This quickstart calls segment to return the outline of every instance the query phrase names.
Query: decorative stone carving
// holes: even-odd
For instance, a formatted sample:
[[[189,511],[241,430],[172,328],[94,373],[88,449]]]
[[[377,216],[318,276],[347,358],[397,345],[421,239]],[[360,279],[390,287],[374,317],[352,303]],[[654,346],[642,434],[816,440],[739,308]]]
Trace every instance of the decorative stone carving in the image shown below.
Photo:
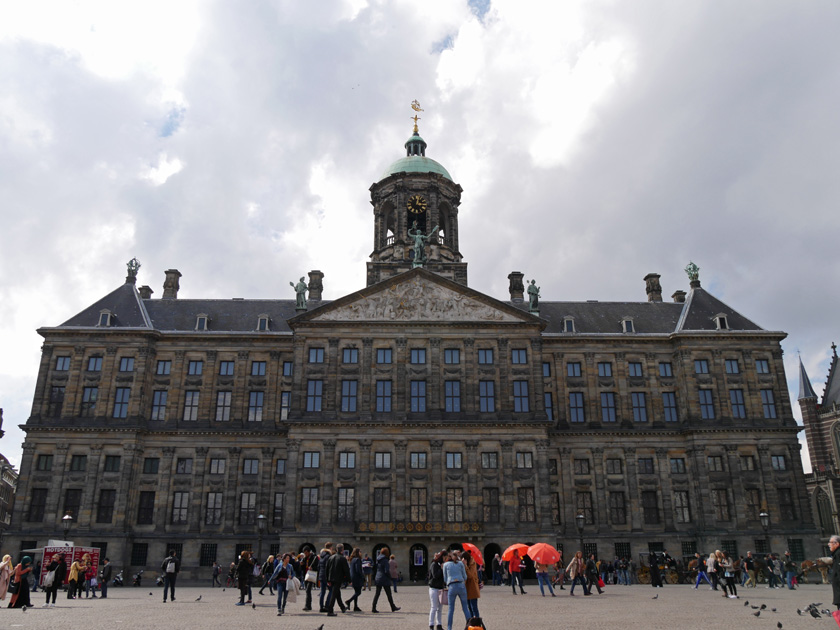
[[[440,451],[439,450],[442,448],[443,442],[442,440],[432,440],[431,439],[430,444],[431,449]]]
[[[208,447],[195,447],[195,452],[197,456],[202,457],[206,456],[208,452]]]
[[[301,441],[297,439],[287,439],[286,441],[286,445],[287,449],[291,451],[294,450],[298,450],[300,446]]]

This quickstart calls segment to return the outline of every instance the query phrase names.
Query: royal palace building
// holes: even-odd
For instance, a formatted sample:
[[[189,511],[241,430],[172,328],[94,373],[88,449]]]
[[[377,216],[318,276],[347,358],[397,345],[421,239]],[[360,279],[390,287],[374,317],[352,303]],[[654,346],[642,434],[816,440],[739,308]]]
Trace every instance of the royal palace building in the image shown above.
[[[536,284],[513,271],[504,301],[471,289],[459,244],[458,214],[462,191],[442,165],[425,156],[426,146],[416,127],[405,152],[370,188],[373,211],[373,250],[367,265],[367,286],[330,301],[322,298],[324,274],[314,270],[295,284],[295,299],[178,299],[180,272],[167,270],[161,298],[136,284],[137,264],[132,261],[125,283],[59,326],[38,329],[45,340],[31,415],[24,426],[26,438],[10,539],[29,549],[61,536],[64,515],[74,518],[69,537],[78,545],[105,547],[113,563],[133,569],[158,567],[168,549],[177,549],[187,575],[203,577],[214,560],[226,565],[245,547],[267,553],[336,541],[370,552],[387,543],[405,573],[419,577],[431,551],[469,541],[479,546],[488,558],[513,543],[546,541],[574,552],[580,544],[606,558],[663,550],[677,557],[720,548],[736,553],[789,548],[800,557],[820,547],[806,490],[780,346],[786,333],[764,330],[702,288],[697,268],[690,264],[688,288],[663,301],[658,274],[645,276],[645,299],[637,302],[541,301]],[[766,530],[758,514],[770,515]]]

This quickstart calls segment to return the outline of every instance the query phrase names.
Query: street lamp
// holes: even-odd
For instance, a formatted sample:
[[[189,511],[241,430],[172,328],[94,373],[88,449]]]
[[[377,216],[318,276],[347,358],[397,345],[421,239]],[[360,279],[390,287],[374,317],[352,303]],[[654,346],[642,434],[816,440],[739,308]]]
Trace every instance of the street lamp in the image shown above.
[[[263,535],[266,529],[267,525],[267,517],[262,513],[257,516],[258,540],[258,547],[257,558],[262,562],[262,557],[261,552]]]
[[[765,511],[760,511],[759,517],[761,525],[764,530],[765,538],[766,546],[767,544],[766,552],[769,552],[770,548],[769,540],[768,535],[768,531],[770,523],[770,515]]]
[[[72,516],[67,512],[62,519],[62,524],[65,541],[68,539],[70,529],[74,520]]]
[[[585,522],[585,517],[583,512],[579,512],[575,518],[575,522],[576,526],[579,536],[580,546],[580,550],[583,551],[583,533]]]

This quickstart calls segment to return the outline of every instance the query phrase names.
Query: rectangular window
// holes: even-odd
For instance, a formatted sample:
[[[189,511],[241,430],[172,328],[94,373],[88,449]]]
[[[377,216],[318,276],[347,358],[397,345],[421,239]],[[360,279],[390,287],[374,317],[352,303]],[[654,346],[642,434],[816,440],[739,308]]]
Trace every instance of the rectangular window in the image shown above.
[[[187,390],[185,394],[184,413],[183,420],[188,421],[193,421],[197,420],[199,399],[199,391],[195,390]]]
[[[632,392],[631,397],[634,421],[637,422],[647,422],[646,395],[644,392]]]
[[[484,488],[482,492],[483,504],[483,521],[489,523],[496,523],[500,520],[499,488]]]
[[[733,418],[745,418],[746,416],[743,392],[741,389],[730,389],[730,397],[731,411]]]
[[[120,359],[119,370],[121,372],[134,372],[134,358],[130,357],[124,357]]]
[[[612,377],[612,364],[608,362],[598,362],[598,376],[603,378]]]
[[[427,522],[427,492],[426,488],[410,488],[409,496],[410,502],[410,520],[413,522]]]
[[[339,522],[353,522],[355,517],[355,488],[338,488],[337,493],[337,516],[336,520]]]
[[[60,416],[62,410],[65,393],[65,386],[52,386],[50,390],[49,408],[48,412],[51,417],[56,417]]]
[[[415,364],[426,364],[426,350],[423,348],[412,348],[410,351],[410,363]]]
[[[460,349],[444,349],[444,363],[453,365],[460,364]]]
[[[612,392],[601,392],[602,422],[616,422],[615,394]]]
[[[264,392],[260,391],[251,391],[249,394],[249,400],[248,421],[253,421],[257,422],[262,421],[263,408],[264,402]]]
[[[426,412],[426,381],[411,381],[410,386],[410,393],[411,397],[410,402],[410,408],[411,412]]]
[[[576,513],[584,515],[585,524],[591,525],[594,524],[594,515],[592,507],[592,496],[591,492],[584,492],[580,491],[576,493]]]
[[[481,365],[490,365],[494,364],[494,353],[493,349],[478,349],[478,363]]]
[[[741,456],[740,461],[741,471],[755,471],[755,460],[753,456]]]
[[[463,522],[463,489],[459,488],[446,488],[446,522]]]
[[[704,419],[715,419],[715,413],[713,399],[713,394],[711,390],[700,389],[698,393],[699,397],[701,416]]]
[[[783,455],[771,455],[771,465],[772,469],[778,471],[782,471],[786,470],[786,457]]]
[[[186,523],[188,520],[189,492],[175,492],[173,498],[172,518],[171,522],[174,524],[181,523]]]
[[[674,491],[674,499],[675,519],[677,523],[690,523],[691,521],[688,493],[687,491]]]
[[[796,512],[791,488],[778,488],[778,502],[780,514],[783,521],[792,521],[796,519]]]
[[[638,462],[638,470],[639,474],[654,474],[654,462],[653,458],[639,458],[637,464]]]
[[[112,523],[116,494],[116,490],[112,489],[103,489],[100,493],[99,503],[97,507],[96,523]]]
[[[275,474],[279,476],[285,475],[286,465],[286,459],[278,459],[276,462]]]
[[[490,413],[495,412],[495,404],[494,381],[479,381],[479,392],[480,412],[485,413]]]
[[[272,523],[277,526],[282,526],[284,522],[285,494],[284,492],[278,492],[274,494],[274,501],[272,519]]]
[[[378,348],[377,351],[377,364],[392,364],[392,349],[388,348]]]
[[[53,455],[49,454],[42,454],[38,456],[36,462],[36,470],[41,471],[51,471],[53,464]]]
[[[551,521],[552,525],[560,525],[560,513],[561,515],[560,506],[560,496],[558,492],[552,492],[551,495]]]
[[[147,457],[149,458],[144,458],[143,473],[148,474],[157,474],[159,469],[159,458]]]
[[[665,422],[678,422],[678,417],[676,401],[676,397],[674,392],[663,392],[662,396],[664,416]]]
[[[695,374],[708,374],[709,370],[708,361],[706,360],[694,360],[695,370]]]
[[[30,504],[26,519],[29,522],[42,522],[44,518],[48,490],[45,488],[32,488],[30,495]]]
[[[266,376],[266,361],[252,361],[251,365],[251,369],[250,376]]]
[[[685,474],[686,472],[685,458],[670,458],[670,469],[672,474]]]
[[[760,374],[769,374],[770,370],[769,369],[769,362],[763,359],[759,359],[755,361],[756,368],[756,372]]]
[[[748,519],[754,521],[759,521],[759,515],[761,511],[761,498],[759,489],[754,488],[746,489],[746,510]]]
[[[128,410],[128,403],[130,395],[130,388],[116,388],[115,399],[113,414],[113,418],[126,418]]]
[[[730,521],[730,507],[727,489],[712,489],[712,500],[715,513],[715,518],[720,521]]]
[[[95,408],[98,397],[98,387],[84,387],[81,408],[81,416],[86,417],[93,417],[95,414]]]
[[[104,472],[119,472],[120,468],[121,460],[121,456],[117,455],[106,455],[104,463]]]
[[[639,378],[643,376],[642,367],[642,363],[638,362],[630,362],[628,365],[628,373],[629,377],[634,378]]]
[[[427,454],[424,452],[411,452],[410,455],[410,468],[415,469],[426,469],[427,465]]]
[[[176,474],[192,474],[193,470],[193,458],[178,458],[176,462]]]
[[[618,475],[622,474],[622,460],[617,458],[611,458],[606,460],[606,473],[609,474]]]
[[[66,489],[63,511],[64,514],[69,514],[78,520],[80,511],[82,493],[82,489]]]
[[[544,405],[547,417],[550,421],[554,421],[553,412],[553,395],[549,392],[544,392]]]
[[[199,566],[204,567],[211,567],[217,560],[217,543],[202,543],[200,549]]]
[[[581,423],[585,422],[585,415],[583,393],[579,392],[569,392],[570,422],[575,423]]]
[[[523,413],[530,411],[529,406],[528,383],[527,381],[513,381],[514,412]]]
[[[707,456],[708,467],[710,472],[724,472],[723,462],[723,458],[720,456]]]
[[[202,375],[203,371],[203,361],[199,360],[188,361],[188,375],[195,376]]]
[[[319,468],[320,464],[320,453],[316,451],[317,452],[303,452],[303,468]]]
[[[259,472],[259,459],[253,458],[247,458],[243,460],[243,475],[257,475]]]
[[[376,382],[376,412],[391,412],[392,405],[391,386],[392,384],[390,380],[381,380]]]
[[[290,411],[291,392],[287,391],[283,391],[281,394],[281,420],[287,419]]]
[[[382,470],[386,470],[391,468],[391,452],[375,452],[375,469]]]
[[[158,360],[156,366],[156,375],[162,376],[166,376],[170,375],[171,371],[171,360]]]
[[[527,349],[511,349],[511,360],[512,364],[527,364]]]
[[[659,524],[660,520],[659,509],[658,504],[657,493],[654,489],[653,491],[641,491],[641,500],[643,513],[644,524]]]
[[[342,380],[342,388],[341,411],[344,412],[356,412],[357,408],[357,380]]]
[[[520,522],[534,522],[536,521],[534,488],[518,488],[518,513]]]
[[[210,474],[216,475],[225,474],[226,460],[224,459],[218,458],[214,458],[210,460]]]
[[[482,468],[485,469],[498,469],[498,453],[494,452],[484,452],[481,454]]]
[[[567,376],[575,378],[581,377],[582,372],[581,369],[581,362],[568,362],[567,365]]]
[[[462,453],[454,452],[446,452],[446,469],[462,469]]]
[[[765,419],[776,419],[776,411],[773,390],[769,389],[762,389],[760,392],[761,396],[764,416]]]
[[[344,348],[342,352],[342,362],[345,364],[358,364],[358,348]]]
[[[131,565],[140,566],[144,566],[147,564],[148,552],[148,543],[133,543],[131,553]]]
[[[622,525],[626,524],[626,509],[625,496],[623,492],[610,491],[609,496],[609,504],[610,522],[614,525]]]
[[[542,369],[543,377],[546,378],[550,378],[551,376],[551,366],[550,362],[543,362],[542,365]]]
[[[460,381],[445,381],[445,408],[446,412],[460,412]]]
[[[72,455],[70,463],[70,472],[82,472],[86,470],[87,456],[85,455]]]
[[[232,401],[232,391],[217,391],[216,418],[215,416],[216,421],[229,421]]]
[[[391,519],[391,493],[389,488],[374,488],[373,515],[373,522],[389,522]]]
[[[167,390],[154,390],[153,395],[151,415],[151,420],[164,421],[166,416],[166,406],[168,394]]]
[[[586,475],[590,474],[590,463],[588,459],[575,459],[573,462],[573,470],[575,475]]]
[[[307,380],[307,405],[306,410],[309,412],[320,412],[322,408],[323,380]]]
[[[314,347],[309,349],[309,363],[313,364],[322,363],[324,362],[324,348],[318,347]]]
[[[803,541],[802,539],[793,539],[787,538],[787,548],[791,553],[791,559],[795,562],[801,562],[805,560],[805,555]]]
[[[356,453],[351,451],[348,451],[339,453],[339,469],[354,469],[355,465]]]
[[[291,377],[293,374],[293,362],[289,361],[283,361],[283,377]]]
[[[659,373],[660,377],[668,378],[673,376],[672,364],[669,362],[659,362]]]
[[[102,367],[102,357],[98,357],[94,356],[89,358],[88,363],[87,371],[93,372],[97,372],[101,371]]]
[[[220,361],[219,366],[219,376],[234,376],[234,369],[235,361]]]
[[[155,497],[155,491],[141,491],[139,494],[138,503],[137,524],[140,525],[153,523]]]
[[[240,499],[239,522],[240,525],[254,525],[256,522],[256,492],[242,492]]]
[[[70,365],[71,357],[67,356],[59,356],[56,358],[55,369],[57,371],[67,371],[70,369]]]
[[[739,374],[740,372],[739,363],[737,359],[725,359],[725,370],[727,374]]]

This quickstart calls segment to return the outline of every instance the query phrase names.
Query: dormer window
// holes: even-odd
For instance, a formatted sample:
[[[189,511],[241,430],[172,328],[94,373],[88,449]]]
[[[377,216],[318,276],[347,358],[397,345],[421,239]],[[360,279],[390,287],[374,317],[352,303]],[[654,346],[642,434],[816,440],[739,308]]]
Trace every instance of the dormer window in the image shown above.
[[[269,318],[267,314],[263,314],[258,316],[257,331],[269,331]]]
[[[196,330],[207,330],[208,326],[208,318],[206,314],[198,314],[196,321]]]
[[[111,326],[112,313],[108,310],[100,310],[99,320],[97,326],[100,327],[107,327]]]
[[[631,318],[624,318],[622,321],[622,329],[624,333],[631,333],[635,332],[633,321]]]
[[[719,314],[714,317],[715,325],[718,330],[727,330],[729,329],[727,317],[725,314]]]
[[[573,317],[564,317],[564,324],[563,331],[569,333],[575,333],[575,323]]]

